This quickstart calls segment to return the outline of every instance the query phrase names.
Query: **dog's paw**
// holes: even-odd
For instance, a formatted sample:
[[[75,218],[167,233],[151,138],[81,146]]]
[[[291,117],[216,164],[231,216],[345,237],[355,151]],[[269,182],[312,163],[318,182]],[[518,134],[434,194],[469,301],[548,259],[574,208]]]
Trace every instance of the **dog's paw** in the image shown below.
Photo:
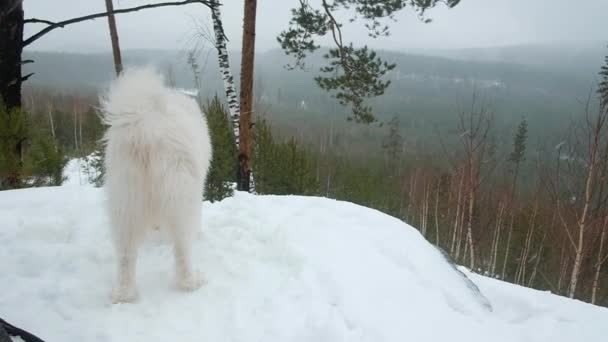
[[[137,291],[135,287],[122,287],[120,286],[113,289],[112,294],[112,304],[127,303],[131,303],[135,302],[138,297]]]
[[[201,273],[197,272],[193,272],[187,276],[178,276],[177,283],[178,288],[183,291],[191,292],[196,290],[200,288],[205,282],[203,277]]]

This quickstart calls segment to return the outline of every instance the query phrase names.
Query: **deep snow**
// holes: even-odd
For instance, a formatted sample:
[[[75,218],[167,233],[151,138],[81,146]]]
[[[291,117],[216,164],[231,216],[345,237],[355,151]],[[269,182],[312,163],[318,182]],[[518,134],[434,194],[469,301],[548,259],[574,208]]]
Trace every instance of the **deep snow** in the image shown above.
[[[107,219],[103,209],[103,191],[74,182],[73,173],[67,186],[0,192],[0,316],[48,341],[418,341],[575,341],[602,340],[608,330],[608,310],[568,299],[464,272],[481,289],[481,295],[413,228],[380,212],[349,203],[319,198],[288,196],[255,196],[239,193],[234,197],[215,204],[204,203],[201,233],[195,244],[195,261],[207,282],[197,293],[183,293],[174,288],[172,251],[160,236],[151,235],[140,254],[138,269],[139,302],[132,304],[111,305],[110,293],[114,278],[114,260]]]

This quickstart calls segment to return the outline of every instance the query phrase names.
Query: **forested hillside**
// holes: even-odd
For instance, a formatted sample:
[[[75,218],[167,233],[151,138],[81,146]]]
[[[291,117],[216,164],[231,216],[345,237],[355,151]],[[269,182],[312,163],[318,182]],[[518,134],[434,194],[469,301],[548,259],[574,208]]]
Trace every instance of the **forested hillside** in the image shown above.
[[[347,121],[348,111],[313,83],[318,58],[312,58],[304,71],[285,69],[289,61],[277,50],[258,55],[255,102],[257,114],[255,129],[253,165],[258,193],[316,195],[350,201],[381,210],[418,227],[428,239],[446,251],[458,262],[469,266],[478,272],[513,282],[608,305],[608,292],[598,285],[608,281],[604,268],[608,247],[608,221],[601,219],[606,209],[604,196],[608,164],[604,144],[606,134],[603,122],[589,119],[602,115],[596,93],[598,73],[588,74],[589,65],[579,64],[579,72],[574,72],[570,58],[568,68],[462,60],[384,52],[384,57],[400,65],[387,76],[394,82],[385,95],[371,101],[379,120],[367,126]],[[96,92],[113,77],[110,56],[31,52],[28,57],[37,61],[27,68],[36,73],[28,85],[25,100],[41,125],[48,128],[53,115],[54,132],[64,149],[74,155],[85,155],[93,151],[102,129],[95,115]],[[179,88],[192,88],[194,77],[185,52],[149,51],[125,51],[125,65],[152,63],[164,73],[169,83]],[[198,53],[199,77],[203,80],[199,94],[201,100],[222,92],[217,69],[210,53]],[[573,244],[585,205],[589,208],[582,248]],[[569,282],[575,260],[582,265],[579,284],[573,288]],[[234,174],[228,161],[216,177],[231,180]],[[216,147],[223,150],[231,141],[229,132]],[[229,193],[219,180],[217,187],[220,198]],[[589,144],[597,135],[599,139],[593,157]],[[589,175],[585,165],[596,162],[594,174]],[[596,192],[590,194],[584,186],[588,180]],[[213,112],[224,110],[216,105]]]

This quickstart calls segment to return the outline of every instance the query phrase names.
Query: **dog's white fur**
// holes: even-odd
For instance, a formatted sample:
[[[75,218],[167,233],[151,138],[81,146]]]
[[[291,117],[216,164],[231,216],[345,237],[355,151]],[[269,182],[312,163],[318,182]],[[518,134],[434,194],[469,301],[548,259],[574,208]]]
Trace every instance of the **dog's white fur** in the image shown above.
[[[109,126],[105,136],[106,148],[105,164],[106,168],[105,188],[107,192],[109,212],[118,265],[118,279],[112,295],[113,302],[130,302],[136,299],[137,293],[135,277],[137,253],[138,248],[147,231],[159,227],[169,233],[173,241],[178,286],[184,290],[195,290],[202,285],[201,276],[191,268],[191,243],[200,224],[202,193],[212,153],[207,123],[197,104],[193,99],[164,86],[162,77],[150,68],[128,69],[112,84],[101,100],[103,121]]]

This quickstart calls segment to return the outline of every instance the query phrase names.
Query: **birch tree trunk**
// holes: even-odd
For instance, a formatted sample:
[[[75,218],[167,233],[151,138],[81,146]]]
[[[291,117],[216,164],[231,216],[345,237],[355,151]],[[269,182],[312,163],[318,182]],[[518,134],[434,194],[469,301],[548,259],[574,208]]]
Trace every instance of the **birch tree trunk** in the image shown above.
[[[475,249],[472,230],[473,228],[474,206],[475,206],[476,194],[475,186],[476,182],[471,182],[470,186],[469,197],[468,219],[467,224],[467,242],[469,247],[470,259],[470,263],[469,265],[471,270],[474,271],[475,265]],[[471,171],[471,179],[473,179],[473,171]]]
[[[601,118],[598,117],[598,121],[595,126],[593,133],[594,133],[592,145],[590,147],[590,154],[588,172],[587,170],[584,198],[585,202],[577,225],[578,230],[578,234],[575,251],[575,256],[569,286],[568,295],[571,299],[575,296],[581,269],[585,244],[584,246],[585,234],[588,224],[591,203],[593,196],[596,166],[601,127]]]
[[[533,285],[542,256],[542,254],[544,247],[544,242],[546,237],[546,233],[545,232],[541,241],[537,255],[536,261],[529,281],[527,286],[530,287]]]
[[[55,131],[55,129],[53,117],[53,106],[50,102],[48,105],[48,112],[50,123],[51,129],[51,133],[53,138],[56,138]]]
[[[463,185],[464,179],[464,173],[462,173],[459,183],[458,190],[457,198],[456,209],[453,234],[450,248],[450,252],[453,256],[455,254],[455,250],[457,238],[459,238],[458,231],[459,233],[459,224],[461,208],[462,192]]]
[[[502,220],[505,207],[504,203],[499,202],[499,211],[497,219],[496,227],[495,231],[494,242],[492,249],[490,272],[491,276],[495,276],[496,268],[498,253],[498,248],[500,240],[500,236],[502,228]]]
[[[592,290],[591,303],[596,305],[597,299],[597,293],[600,287],[599,282],[601,270],[604,263],[608,258],[608,254],[604,256],[604,245],[606,238],[608,227],[608,214],[604,220],[601,233],[597,258],[592,286]]]
[[[506,276],[506,268],[508,260],[512,235],[514,224],[514,214],[515,213],[511,212],[511,216],[509,228],[509,232],[508,234],[506,247],[504,260],[503,261],[503,265],[501,275],[501,279],[504,280]]]
[[[435,218],[436,240],[435,243],[438,248],[440,244],[439,227],[439,219],[438,215],[439,207],[439,197],[441,181],[438,181],[436,195],[435,206],[435,210],[434,214]]]
[[[235,143],[237,147],[239,146],[240,138],[240,105],[232,73],[230,67],[226,39],[223,29],[223,24],[221,18],[221,13],[219,3],[218,1],[214,1],[217,6],[213,6],[211,12],[215,38],[215,46],[218,56],[219,68],[223,82],[232,124],[233,131],[235,138]]]

